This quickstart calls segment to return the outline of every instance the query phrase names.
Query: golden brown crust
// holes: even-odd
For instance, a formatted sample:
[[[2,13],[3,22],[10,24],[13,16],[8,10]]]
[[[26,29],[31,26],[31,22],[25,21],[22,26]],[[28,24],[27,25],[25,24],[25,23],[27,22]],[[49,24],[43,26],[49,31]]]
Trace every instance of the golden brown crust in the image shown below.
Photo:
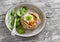
[[[38,26],[41,22],[41,20],[34,15],[36,14],[31,14],[35,16],[34,17],[35,21],[30,23],[34,24],[33,23],[35,24],[32,26],[30,25],[32,24],[28,24],[25,20],[24,22],[24,16],[23,18],[24,14],[21,18],[21,24],[22,24],[24,29],[32,30],[37,28]]]

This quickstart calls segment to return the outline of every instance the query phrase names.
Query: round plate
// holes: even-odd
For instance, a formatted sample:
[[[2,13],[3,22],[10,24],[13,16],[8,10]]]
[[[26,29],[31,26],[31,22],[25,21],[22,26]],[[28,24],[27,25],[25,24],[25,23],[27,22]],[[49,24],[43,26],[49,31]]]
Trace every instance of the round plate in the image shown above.
[[[46,18],[44,14],[41,9],[36,6],[32,4],[19,4],[21,5],[16,5],[16,6],[9,9],[6,15],[5,22],[7,27],[11,32],[11,29],[9,27],[9,22],[10,24],[8,17],[12,9],[17,8],[21,8],[19,7],[25,6],[29,9],[31,9],[31,10],[36,12],[36,14],[37,12],[41,20],[41,23],[38,28],[32,31],[26,30],[26,33],[24,34],[19,34],[16,30],[16,33],[15,34],[19,36],[26,37],[30,37],[35,35],[41,32],[45,26],[46,22]]]

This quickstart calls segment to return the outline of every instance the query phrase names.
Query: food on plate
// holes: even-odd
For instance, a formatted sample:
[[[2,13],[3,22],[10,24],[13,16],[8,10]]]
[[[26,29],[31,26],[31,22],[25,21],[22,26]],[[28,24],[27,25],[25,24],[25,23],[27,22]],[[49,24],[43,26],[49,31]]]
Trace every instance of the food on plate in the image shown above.
[[[41,22],[40,18],[39,18],[38,14],[37,14],[33,12],[29,12],[25,14],[21,17],[21,24],[23,25],[24,29],[32,30],[37,28],[38,26]]]
[[[38,14],[34,12],[29,10],[27,7],[23,6],[24,7],[20,7],[19,9],[14,8],[16,9],[12,9],[12,10],[9,15],[10,26],[9,24],[11,31],[13,29],[14,23],[14,15],[16,15],[16,31],[20,34],[24,34],[26,30],[24,29],[31,30],[36,29],[39,25],[41,22],[40,18]]]

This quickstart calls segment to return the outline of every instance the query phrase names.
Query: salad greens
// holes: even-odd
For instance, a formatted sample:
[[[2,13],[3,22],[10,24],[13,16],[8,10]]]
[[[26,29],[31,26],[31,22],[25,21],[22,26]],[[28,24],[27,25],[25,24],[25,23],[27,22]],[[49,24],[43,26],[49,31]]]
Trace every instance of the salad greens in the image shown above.
[[[11,16],[14,16],[15,15],[17,10],[15,9],[14,8],[11,12]]]
[[[25,29],[24,31],[22,24],[21,26],[20,18],[17,18],[16,21],[16,29],[18,33],[23,34],[25,33]]]
[[[21,7],[20,10],[17,11],[17,16],[21,16],[29,10],[25,7]]]
[[[23,34],[25,33],[25,29],[24,31],[22,24],[21,26],[21,22],[20,24],[16,25],[16,29],[18,33]]]
[[[14,24],[14,19],[11,19],[10,24],[10,28],[12,31]]]
[[[21,15],[28,11],[29,10],[25,7],[23,7],[20,9],[20,13]]]
[[[25,33],[25,29],[24,31],[23,29],[18,27],[17,29],[16,27],[17,32],[21,34],[24,34]]]
[[[16,29],[19,34],[24,34],[25,32],[25,30],[24,30],[22,25],[20,21],[21,16],[28,11],[27,7],[21,7],[19,10],[15,9],[12,10],[9,16],[10,22],[10,28],[12,31],[14,24],[14,15],[16,15]]]
[[[10,14],[8,18],[9,18],[10,24],[10,26],[9,24],[11,31],[13,29],[14,23],[14,17]]]

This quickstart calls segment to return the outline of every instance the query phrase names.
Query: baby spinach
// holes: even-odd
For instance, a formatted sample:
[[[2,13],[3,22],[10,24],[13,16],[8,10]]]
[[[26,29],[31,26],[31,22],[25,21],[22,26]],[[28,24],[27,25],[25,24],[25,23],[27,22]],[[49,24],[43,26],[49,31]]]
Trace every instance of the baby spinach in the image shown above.
[[[25,30],[24,30],[22,25],[20,21],[21,16],[28,11],[27,7],[21,7],[19,10],[15,9],[12,10],[9,16],[10,22],[10,28],[12,31],[14,24],[14,15],[16,15],[16,29],[19,34],[24,34],[25,32]]]
[[[10,22],[10,28],[12,31],[14,24],[14,19],[12,18]]]
[[[21,26],[20,18],[16,18],[16,29],[19,34],[24,34],[25,33],[25,29],[24,31],[22,24]]]
[[[21,16],[28,11],[27,7],[21,7],[20,10],[17,11],[17,15],[20,16]]]
[[[11,16],[14,16],[16,13],[16,9],[13,9],[11,12]]]
[[[16,29],[19,34],[24,34],[25,33],[25,29],[24,31],[21,27],[20,27],[16,28]]]

